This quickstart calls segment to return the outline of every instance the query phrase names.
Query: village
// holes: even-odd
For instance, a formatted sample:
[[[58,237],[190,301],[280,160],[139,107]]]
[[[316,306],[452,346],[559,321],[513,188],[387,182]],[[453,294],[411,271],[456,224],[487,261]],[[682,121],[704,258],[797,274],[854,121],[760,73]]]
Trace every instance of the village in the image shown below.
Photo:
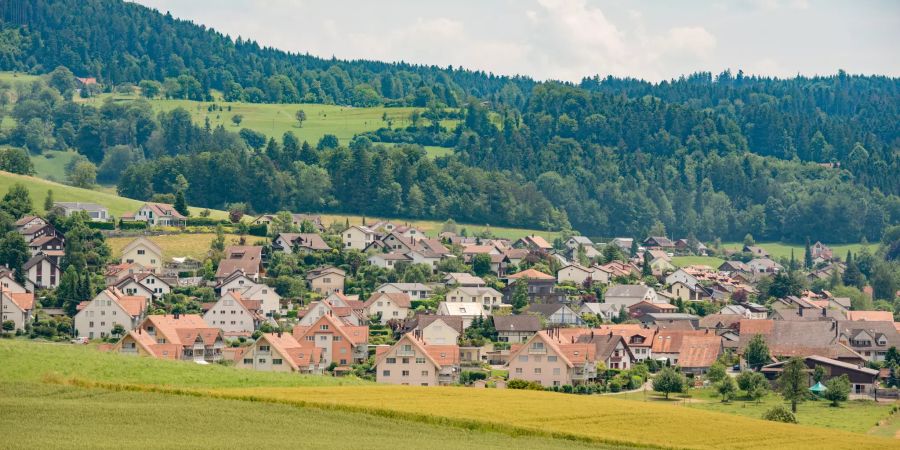
[[[820,242],[810,245],[804,262],[775,260],[761,247],[748,243],[717,267],[672,264],[675,255],[705,256],[713,251],[696,240],[649,236],[642,240],[618,237],[602,244],[577,234],[551,243],[536,234],[514,240],[457,233],[455,223],[435,236],[406,224],[380,221],[366,225],[324,224],[317,215],[281,213],[240,218],[229,226],[257,232],[230,244],[221,237],[212,243],[207,262],[185,257],[164,258],[164,250],[153,241],[154,231],[183,232],[189,219],[170,204],[149,203],[118,221],[118,232],[130,231],[134,238],[102,269],[103,284],[70,308],[45,306],[48,296],[60,296],[68,274],[59,268],[72,255],[65,235],[51,223],[67,218],[92,224],[106,234],[115,223],[104,206],[87,203],[55,203],[47,218],[28,213],[14,222],[31,255],[18,272],[6,269],[1,276],[4,335],[97,344],[99,350],[127,355],[235,366],[239,369],[367,378],[379,383],[422,386],[461,385],[484,388],[528,388],[580,393],[619,392],[644,388],[650,374],[675,371],[683,383],[701,387],[745,372],[758,372],[774,383],[791,357],[804,360],[807,386],[823,387],[833,379],[847,380],[853,398],[897,399],[898,326],[891,311],[854,309],[850,298],[833,295],[827,287],[839,282],[848,265]],[[797,276],[806,279],[802,290],[794,286]]]

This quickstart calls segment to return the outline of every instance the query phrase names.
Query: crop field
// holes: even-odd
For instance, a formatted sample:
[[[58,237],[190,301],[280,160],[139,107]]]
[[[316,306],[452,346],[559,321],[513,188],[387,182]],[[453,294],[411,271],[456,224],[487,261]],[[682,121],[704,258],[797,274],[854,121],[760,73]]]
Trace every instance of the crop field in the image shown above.
[[[99,424],[117,423],[110,417],[129,418],[121,426],[136,432],[124,434],[130,439],[140,430],[181,429],[165,426],[180,418],[195,417],[178,421],[203,433],[218,423],[213,417],[237,417],[229,412],[239,409],[243,425],[272,415],[274,425],[293,418],[301,429],[309,422],[327,424],[345,417],[355,424],[375,424],[371,432],[364,425],[357,437],[366,437],[366,447],[382,447],[387,442],[415,442],[416,436],[443,436],[442,431],[455,433],[452,445],[470,443],[478,447],[511,448],[579,448],[584,445],[702,448],[888,448],[897,441],[839,430],[765,422],[752,418],[654,402],[635,408],[635,401],[607,396],[579,396],[545,392],[462,388],[458,387],[434,388],[377,385],[350,378],[334,378],[253,372],[218,366],[206,366],[101,353],[89,346],[37,343],[14,340],[0,340],[0,407],[4,411],[0,423],[53,423],[54,432],[41,437],[51,443],[65,435],[91,436],[102,431]],[[270,429],[265,427],[232,427],[252,437],[247,428]],[[135,415],[126,414],[131,407],[145,410]],[[291,438],[302,439],[303,434],[291,431]],[[341,434],[337,425],[330,437]],[[222,429],[220,433],[230,436],[233,431]],[[158,437],[163,444],[169,437]],[[208,414],[196,414],[201,408]]]
[[[852,432],[892,436],[900,430],[900,421],[889,420],[892,403],[880,403],[864,400],[857,400],[845,402],[838,407],[831,407],[828,401],[822,400],[799,403],[797,417],[800,424]],[[662,395],[651,392],[637,392],[618,395],[615,397],[636,401],[645,401],[651,403],[667,404],[696,409],[737,415],[755,418],[761,417],[765,411],[779,404],[789,407],[778,394],[770,393],[758,402],[744,399],[743,392],[739,392],[739,396],[730,402],[721,402],[717,393],[712,389],[693,389],[686,395],[672,395],[668,402]],[[885,421],[884,425],[875,426],[881,421]]]
[[[90,448],[94,449],[147,448],[161,449],[197,447],[189,442],[202,442],[204,448],[334,448],[339,439],[351,438],[372,449],[431,448],[439,441],[441,448],[460,449],[595,449],[603,447],[551,438],[513,437],[503,434],[400,421],[365,414],[261,403],[138,392],[122,392],[28,383],[15,384],[0,381],[0,426],[4,448]]]
[[[148,100],[155,111],[167,111],[180,107],[189,111],[197,124],[203,125],[208,118],[211,126],[215,127],[221,124],[231,131],[237,131],[241,128],[248,128],[279,140],[285,132],[292,131],[301,141],[305,140],[314,146],[324,134],[334,134],[344,146],[357,134],[378,129],[388,125],[384,120],[385,116],[391,121],[393,127],[404,127],[410,124],[410,115],[417,110],[422,111],[422,108],[402,107],[357,107],[315,104],[266,104],[218,101],[212,102],[201,102],[189,100],[159,99]],[[104,94],[93,98],[78,101],[98,106],[108,99],[119,102],[133,101],[137,99],[137,95],[121,94]],[[294,115],[298,110],[303,110],[307,117],[301,127]],[[234,115],[243,116],[240,125],[236,125],[231,121]],[[455,127],[456,121],[447,120],[441,123],[446,127]],[[209,111],[212,104],[219,106],[224,110]]]

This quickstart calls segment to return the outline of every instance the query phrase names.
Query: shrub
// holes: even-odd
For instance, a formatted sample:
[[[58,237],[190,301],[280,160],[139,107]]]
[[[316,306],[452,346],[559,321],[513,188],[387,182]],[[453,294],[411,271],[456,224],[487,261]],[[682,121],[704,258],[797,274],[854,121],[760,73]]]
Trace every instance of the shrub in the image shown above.
[[[608,387],[610,391],[614,393],[619,392],[621,391],[622,387],[619,381],[617,380],[613,380],[608,383]]]
[[[507,384],[507,388],[512,389],[537,390],[544,390],[544,387],[540,383],[519,379],[512,379]]]
[[[120,230],[142,230],[147,229],[147,223],[140,221],[120,221],[119,226]]]
[[[86,223],[88,227],[92,229],[105,230],[114,230],[116,225],[112,222],[98,222],[90,221]]]
[[[765,412],[762,417],[765,420],[787,423],[798,423],[796,416],[790,411],[782,405],[777,405],[770,409]]]
[[[254,236],[263,237],[267,237],[267,224],[257,224],[249,226],[248,230],[248,234]]]
[[[188,217],[186,220],[186,226],[213,226],[221,224],[226,225],[230,225],[230,222],[222,220],[219,220],[207,217]]]
[[[487,374],[482,371],[462,371],[460,375],[460,384],[469,384],[475,381],[480,380],[484,380],[487,378]]]

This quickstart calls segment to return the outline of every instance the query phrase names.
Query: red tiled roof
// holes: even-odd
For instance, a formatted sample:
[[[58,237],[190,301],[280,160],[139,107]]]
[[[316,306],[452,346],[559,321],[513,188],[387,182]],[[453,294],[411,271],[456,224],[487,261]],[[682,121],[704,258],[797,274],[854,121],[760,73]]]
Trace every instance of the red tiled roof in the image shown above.
[[[523,278],[530,279],[534,279],[555,280],[556,278],[552,276],[531,268],[506,277],[509,279],[519,279]]]

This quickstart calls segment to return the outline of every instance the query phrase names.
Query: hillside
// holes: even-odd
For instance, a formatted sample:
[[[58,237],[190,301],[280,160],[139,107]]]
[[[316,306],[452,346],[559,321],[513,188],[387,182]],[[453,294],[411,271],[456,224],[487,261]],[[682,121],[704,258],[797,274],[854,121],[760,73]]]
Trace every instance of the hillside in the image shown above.
[[[296,417],[357,417],[363,424],[391,423],[379,434],[366,427],[360,437],[374,440],[371,445],[380,447],[386,438],[393,438],[401,423],[415,428],[416,433],[398,433],[401,440],[433,431],[460,433],[460,429],[469,430],[452,439],[459,443],[478,442],[476,446],[488,446],[503,434],[505,449],[521,440],[523,447],[575,447],[590,444],[628,446],[699,448],[744,448],[779,444],[796,448],[870,448],[892,446],[893,440],[819,428],[764,422],[754,419],[663,404],[640,404],[604,396],[579,396],[545,392],[458,388],[428,388],[361,384],[352,380],[245,372],[234,369],[97,353],[95,349],[66,345],[0,340],[0,357],[9,363],[0,367],[0,405],[9,405],[1,421],[29,414],[51,419],[61,435],[74,433],[74,422],[62,419],[73,406],[68,400],[76,396],[93,405],[117,405],[113,411],[132,411],[129,400],[170,406],[174,415],[157,413],[155,408],[145,408],[136,430],[159,429],[172,419],[181,405],[189,411],[201,406],[225,412],[238,407],[256,421],[259,414],[273,414],[280,421],[287,407],[294,406]],[[59,397],[60,409],[48,410],[40,395],[51,391]],[[112,392],[86,387],[92,385],[120,390],[127,384],[129,392]],[[346,384],[339,388],[310,386],[337,383]],[[102,408],[91,408],[94,417],[103,417]],[[217,425],[203,414],[205,427]],[[91,426],[87,435],[98,432]],[[52,385],[36,384],[39,379]],[[34,406],[34,412],[22,405]]]

